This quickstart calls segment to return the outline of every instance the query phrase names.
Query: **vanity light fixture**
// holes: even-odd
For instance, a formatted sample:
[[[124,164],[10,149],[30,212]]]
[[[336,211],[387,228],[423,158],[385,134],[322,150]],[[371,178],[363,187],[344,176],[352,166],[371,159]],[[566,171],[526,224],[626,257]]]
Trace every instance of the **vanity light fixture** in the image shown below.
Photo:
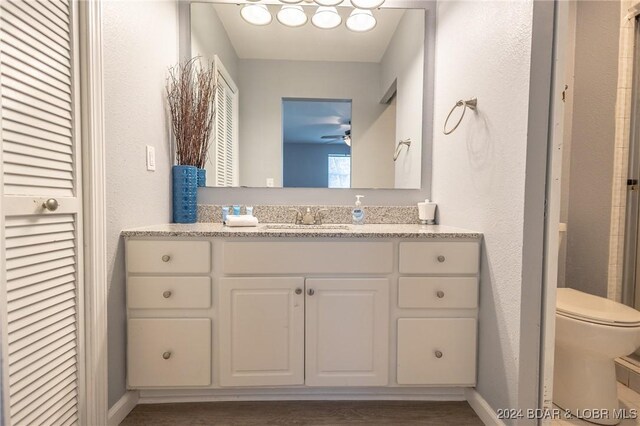
[[[302,0],[280,0],[280,2],[287,4],[297,4],[302,2]],[[250,0],[252,1],[254,0]]]
[[[312,17],[311,20],[313,25],[321,29],[332,29],[337,27],[341,24],[342,20],[335,7],[320,6]]]
[[[361,9],[365,9],[369,10],[378,8],[379,7],[383,4],[385,0],[351,0],[352,5],[356,8]]]
[[[305,24],[308,19],[302,7],[297,5],[284,5],[276,15],[278,21],[282,24],[289,27],[299,27]]]
[[[349,30],[356,32],[366,32],[371,30],[377,25],[377,21],[370,10],[354,9],[349,16],[346,21],[346,25]]]
[[[342,0],[314,0],[315,2],[316,3],[321,6],[325,6],[329,7],[332,6],[336,6],[342,3],[344,1]]]
[[[248,4],[243,6],[240,12],[243,19],[247,22],[251,24],[260,26],[267,25],[272,22],[272,16],[265,4]]]

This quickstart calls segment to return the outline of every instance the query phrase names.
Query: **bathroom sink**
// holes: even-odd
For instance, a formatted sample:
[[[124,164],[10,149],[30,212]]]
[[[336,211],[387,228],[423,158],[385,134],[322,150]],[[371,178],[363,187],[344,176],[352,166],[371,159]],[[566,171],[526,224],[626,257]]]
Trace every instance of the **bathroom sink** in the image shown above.
[[[350,225],[342,224],[333,224],[311,225],[285,224],[268,224],[264,225],[264,229],[283,230],[289,230],[310,229],[333,230],[347,230],[351,229]]]

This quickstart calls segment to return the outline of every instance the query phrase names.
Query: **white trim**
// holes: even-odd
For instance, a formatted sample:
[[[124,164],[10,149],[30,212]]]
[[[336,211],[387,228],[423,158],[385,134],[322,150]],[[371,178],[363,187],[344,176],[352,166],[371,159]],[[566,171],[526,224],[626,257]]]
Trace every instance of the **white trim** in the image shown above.
[[[555,343],[555,318],[556,292],[558,281],[558,261],[560,218],[562,165],[563,153],[565,108],[562,94],[565,89],[567,60],[566,55],[569,24],[569,4],[565,2],[556,2],[557,6],[554,27],[554,44],[553,83],[551,95],[551,107],[550,116],[552,128],[550,133],[549,148],[547,162],[547,183],[546,196],[547,212],[545,222],[545,255],[543,267],[542,311],[540,357],[539,408],[547,410],[553,409],[553,378]],[[552,419],[542,419],[541,424],[550,424]]]
[[[127,391],[108,411],[108,419],[106,423],[109,426],[118,426],[135,407],[138,403],[139,399],[139,395],[138,391]]]
[[[174,390],[140,390],[139,404],[198,402],[240,401],[296,401],[331,400],[336,401],[357,400],[390,400],[413,401],[465,401],[465,388],[373,388],[369,389],[327,388],[307,388],[280,389],[274,388],[252,389],[213,389],[191,390],[184,389]]]
[[[85,234],[84,257],[85,261],[84,276],[87,284],[84,297],[85,315],[84,319],[85,333],[85,364],[86,392],[85,396],[87,424],[105,424],[107,417],[108,392],[107,353],[107,292],[106,219],[105,215],[106,207],[105,148],[103,105],[103,82],[101,0],[79,1],[80,15],[81,98],[82,114],[84,208],[84,230]]]
[[[473,388],[467,388],[465,391],[465,396],[468,403],[485,425],[489,425],[502,426],[506,424],[498,418],[496,413],[485,399]]]

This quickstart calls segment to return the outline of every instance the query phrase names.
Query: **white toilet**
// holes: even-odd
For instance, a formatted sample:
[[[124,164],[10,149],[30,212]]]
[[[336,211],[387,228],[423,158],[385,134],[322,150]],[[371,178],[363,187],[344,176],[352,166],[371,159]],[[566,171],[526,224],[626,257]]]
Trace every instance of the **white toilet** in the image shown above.
[[[594,423],[609,425],[617,424],[620,420],[615,418],[615,410],[619,409],[614,359],[634,352],[640,345],[640,312],[622,304],[603,298],[568,288],[558,288],[557,293],[555,355],[553,400],[556,405]]]

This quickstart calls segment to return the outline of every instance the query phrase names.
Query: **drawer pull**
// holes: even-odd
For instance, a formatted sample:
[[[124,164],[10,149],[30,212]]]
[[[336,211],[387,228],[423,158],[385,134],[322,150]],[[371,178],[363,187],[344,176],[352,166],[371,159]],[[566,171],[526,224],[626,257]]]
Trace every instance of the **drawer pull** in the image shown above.
[[[441,298],[440,299],[444,298],[445,294],[443,291],[440,290],[436,292],[436,293],[437,298]]]
[[[302,289],[300,288],[296,288],[295,290],[295,294],[299,295],[302,294]]]
[[[167,351],[163,353],[162,356],[163,359],[168,360],[171,356],[172,355],[171,352]]]
[[[307,292],[309,296],[313,296],[315,294],[315,290],[313,289],[309,289]]]
[[[162,257],[162,261],[165,262],[169,262],[171,258],[171,256],[169,255],[163,255]]]
[[[440,254],[437,258],[438,262],[440,263],[444,263],[446,259],[445,256],[441,255]]]
[[[435,357],[438,358],[442,358],[443,354],[441,351],[437,350],[435,352]]]
[[[172,296],[172,292],[170,291],[164,291],[163,293],[163,297],[167,299],[171,297]]]

